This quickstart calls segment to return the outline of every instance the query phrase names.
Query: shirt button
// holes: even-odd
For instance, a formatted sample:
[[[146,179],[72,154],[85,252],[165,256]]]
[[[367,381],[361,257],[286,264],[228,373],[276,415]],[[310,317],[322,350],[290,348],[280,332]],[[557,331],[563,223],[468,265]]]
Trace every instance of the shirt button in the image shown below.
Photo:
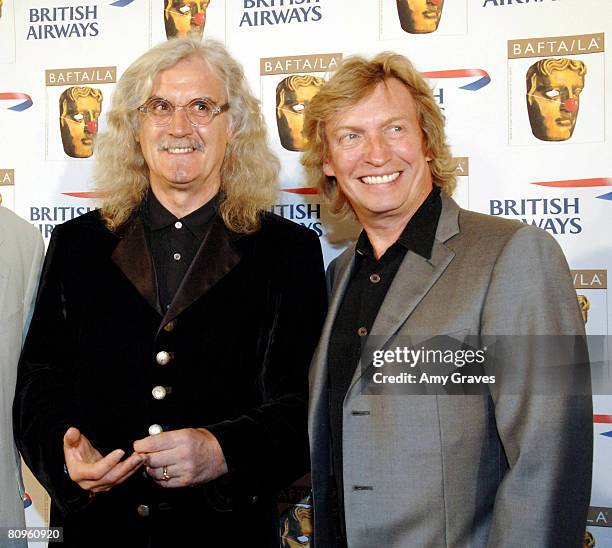
[[[176,320],[171,320],[163,327],[164,331],[168,332],[172,332],[176,326]]]
[[[381,278],[379,274],[375,273],[371,275],[370,275],[369,279],[372,283],[376,284],[380,282]]]
[[[172,354],[166,351],[161,351],[156,354],[156,361],[158,364],[163,366],[168,364],[172,359]]]
[[[142,517],[148,517],[150,514],[150,509],[148,505],[140,504],[142,505],[138,505],[137,510],[138,515]]]
[[[163,429],[161,425],[157,424],[153,424],[149,426],[148,431],[149,435],[154,436],[152,435],[157,435],[163,432]]]
[[[368,333],[368,332],[367,328],[362,326],[357,329],[357,333],[359,337],[363,337],[367,335]]]
[[[155,400],[161,400],[166,397],[167,391],[165,387],[161,386],[155,386],[152,390],[152,394]]]
[[[174,225],[176,229],[181,229],[183,225],[182,222],[178,221],[177,220]]]
[[[175,261],[179,261],[181,258],[181,254],[179,253],[174,253],[173,257]]]

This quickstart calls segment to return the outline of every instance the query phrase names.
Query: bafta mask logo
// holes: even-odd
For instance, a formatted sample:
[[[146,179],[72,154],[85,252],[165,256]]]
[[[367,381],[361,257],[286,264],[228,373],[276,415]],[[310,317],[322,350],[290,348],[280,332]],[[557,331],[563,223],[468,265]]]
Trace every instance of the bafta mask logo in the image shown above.
[[[575,127],[579,109],[579,97],[584,87],[587,68],[582,61],[565,58],[549,58],[541,60],[529,67],[526,76],[527,93],[526,98],[529,118],[533,135],[537,138],[544,141],[565,141],[571,137]]]
[[[591,532],[586,531],[585,534],[584,541],[584,545],[583,543],[584,548],[595,548],[596,544],[596,542],[595,538],[592,534]]]
[[[304,148],[306,141],[303,135],[304,113],[313,98],[318,92],[325,82],[323,78],[311,75],[292,75],[279,82],[276,89],[276,114],[278,131],[281,143],[284,148],[291,151],[300,151]]]
[[[101,90],[95,88],[74,86],[66,89],[59,98],[61,136],[64,150],[67,155],[74,158],[86,158],[92,155],[94,137],[98,130],[98,121],[101,111],[103,96]]]
[[[0,0],[0,18],[2,15],[2,10],[3,0]]]
[[[280,527],[281,535],[281,548],[309,548],[311,545],[311,539],[313,531],[313,516],[311,499],[310,496],[291,507],[281,515]]]
[[[578,293],[577,298],[578,302],[584,323],[586,324],[588,320],[588,312],[590,308],[590,303],[588,299],[585,295],[579,294]]]
[[[411,34],[422,34],[431,33],[437,30],[440,20],[444,3],[444,0],[397,0],[397,8],[401,26],[404,31]]]
[[[202,38],[206,19],[206,13],[210,0],[165,0],[164,15],[164,19],[167,39],[175,37],[183,37],[192,33]]]

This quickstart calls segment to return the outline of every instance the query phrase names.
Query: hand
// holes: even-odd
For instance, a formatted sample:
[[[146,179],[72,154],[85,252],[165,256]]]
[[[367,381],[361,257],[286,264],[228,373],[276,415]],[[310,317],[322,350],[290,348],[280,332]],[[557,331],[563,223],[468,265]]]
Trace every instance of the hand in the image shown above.
[[[213,434],[204,428],[194,429],[190,428],[165,432],[139,440],[134,443],[134,450],[141,454],[145,454],[147,472],[160,486],[169,488],[190,486],[214,480],[227,472],[227,467],[221,447]],[[171,479],[163,480],[164,468]]]
[[[135,453],[122,462],[121,459],[124,455],[124,450],[116,449],[104,457],[91,444],[85,435],[81,434],[77,428],[71,427],[66,432],[63,439],[63,445],[65,462],[70,478],[74,481],[83,489],[88,491],[92,494],[109,490],[115,485],[122,483],[138,469],[144,461],[144,457]]]

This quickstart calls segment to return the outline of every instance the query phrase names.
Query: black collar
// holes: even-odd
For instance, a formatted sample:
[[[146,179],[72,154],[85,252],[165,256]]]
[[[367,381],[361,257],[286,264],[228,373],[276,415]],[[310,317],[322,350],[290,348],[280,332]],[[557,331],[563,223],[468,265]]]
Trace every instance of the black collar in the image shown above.
[[[152,232],[163,229],[179,221],[200,240],[205,236],[209,222],[216,213],[219,205],[220,198],[218,193],[210,200],[198,209],[179,219],[161,204],[152,191],[148,191],[142,210],[145,223]]]
[[[440,187],[435,186],[428,196],[408,222],[394,245],[398,244],[417,253],[428,260],[430,259],[442,205],[440,194]],[[365,231],[363,229],[356,244],[356,253],[374,258],[372,246]]]

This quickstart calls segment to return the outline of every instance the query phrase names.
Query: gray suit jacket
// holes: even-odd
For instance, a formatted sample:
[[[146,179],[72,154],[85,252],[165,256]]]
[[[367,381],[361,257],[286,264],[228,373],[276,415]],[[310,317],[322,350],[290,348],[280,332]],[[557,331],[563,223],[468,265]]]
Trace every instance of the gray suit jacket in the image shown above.
[[[20,476],[19,459],[13,440],[12,415],[12,406],[15,388],[18,361],[24,337],[30,318],[44,252],[43,240],[38,230],[6,208],[0,206],[0,419],[0,527],[25,527],[23,499],[23,487]],[[25,541],[5,544],[6,538],[1,546],[27,546]]]
[[[592,409],[590,396],[528,395],[522,391],[504,395],[502,386],[495,386],[488,395],[364,395],[360,389],[361,367],[359,363],[343,404],[343,467],[345,516],[349,548],[532,547],[580,547],[590,495],[592,459]],[[369,336],[378,336],[389,345],[403,337],[424,338],[439,334],[504,335],[584,334],[584,328],[565,258],[555,240],[541,229],[460,209],[452,199],[442,194],[443,205],[430,261],[411,251],[407,253],[379,311]],[[348,249],[330,266],[331,299],[329,312],[312,366],[309,420],[315,524],[315,546],[321,548],[336,546],[330,512],[333,483],[329,426],[327,354],[330,332],[354,265],[354,246]],[[512,364],[521,379],[534,365],[537,349],[521,345]]]

